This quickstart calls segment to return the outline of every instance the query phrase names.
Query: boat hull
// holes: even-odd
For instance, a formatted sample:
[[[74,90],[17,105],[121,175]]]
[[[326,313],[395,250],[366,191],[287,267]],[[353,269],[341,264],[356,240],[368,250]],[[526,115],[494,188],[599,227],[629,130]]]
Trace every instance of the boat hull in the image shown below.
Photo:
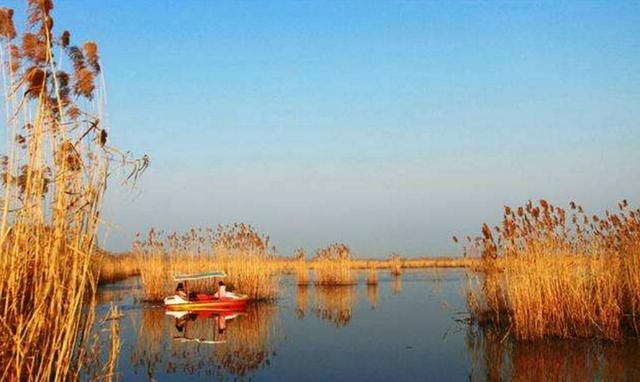
[[[243,310],[249,297],[244,296],[233,298],[214,299],[210,298],[198,300],[186,300],[177,296],[171,296],[165,299],[165,309],[173,311],[219,311],[221,312],[233,310]]]
[[[246,304],[246,300],[236,300],[238,301],[202,302],[193,302],[177,304],[165,305],[167,310],[178,311],[220,311],[239,310],[244,308]]]

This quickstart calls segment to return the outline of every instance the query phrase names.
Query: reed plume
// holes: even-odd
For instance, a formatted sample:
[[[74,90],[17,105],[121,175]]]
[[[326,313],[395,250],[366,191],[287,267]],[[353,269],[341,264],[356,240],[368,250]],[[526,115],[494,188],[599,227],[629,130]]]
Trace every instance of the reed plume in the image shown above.
[[[620,340],[626,332],[638,335],[640,302],[640,210],[630,210],[626,201],[619,204],[617,213],[605,212],[605,216],[587,216],[582,207],[571,201],[568,211],[543,200],[536,204],[529,202],[515,211],[506,206],[502,224],[490,231],[484,223],[481,236],[475,239],[474,249],[483,259],[483,273],[477,277],[469,290],[467,299],[472,316],[476,321],[500,327],[509,326],[517,339],[532,340],[548,337],[581,337]]]
[[[316,285],[351,285],[356,283],[351,270],[351,252],[349,247],[342,243],[335,243],[317,250],[313,265],[315,278],[314,281]]]
[[[116,153],[95,143],[102,128],[96,129],[103,103],[103,86],[96,82],[94,69],[88,69],[88,78],[81,78],[65,69],[73,59],[53,36],[52,1],[30,0],[28,4],[28,32],[17,35],[12,19],[13,11],[0,8],[0,43],[2,51],[2,91],[6,106],[3,116],[6,121],[7,151],[0,161],[3,190],[0,200],[0,334],[0,380],[57,381],[77,380],[88,358],[90,332],[94,319],[95,292],[97,280],[94,263],[100,256],[96,250],[96,237],[109,166]],[[71,99],[69,85],[82,82],[85,91]],[[67,118],[72,109],[86,116],[82,120]],[[62,51],[61,55],[55,56],[53,51]]]
[[[270,243],[270,238],[257,232],[252,226],[240,222],[232,225],[218,226],[215,230],[211,228],[190,230],[183,234],[173,233],[165,237],[162,233],[151,229],[145,241],[137,239],[131,252],[138,258],[145,300],[152,301],[160,301],[173,292],[174,283],[171,275],[179,273],[198,273],[207,270],[223,270],[227,276],[225,281],[230,291],[234,290],[247,295],[253,300],[271,300],[277,297],[277,281],[276,277],[277,265],[275,261],[275,248]],[[193,288],[200,288],[202,292],[214,292],[210,285],[193,283]]]

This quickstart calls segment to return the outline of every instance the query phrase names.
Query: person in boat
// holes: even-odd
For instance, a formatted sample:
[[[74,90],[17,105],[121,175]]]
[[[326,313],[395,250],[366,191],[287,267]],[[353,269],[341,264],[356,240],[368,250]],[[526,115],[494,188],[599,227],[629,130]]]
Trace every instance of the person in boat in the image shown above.
[[[184,286],[182,282],[179,282],[176,288],[176,295],[180,296],[182,298],[187,299],[188,297],[185,291]]]
[[[220,281],[218,285],[218,291],[214,294],[214,298],[222,298],[226,297],[226,287],[223,281]]]

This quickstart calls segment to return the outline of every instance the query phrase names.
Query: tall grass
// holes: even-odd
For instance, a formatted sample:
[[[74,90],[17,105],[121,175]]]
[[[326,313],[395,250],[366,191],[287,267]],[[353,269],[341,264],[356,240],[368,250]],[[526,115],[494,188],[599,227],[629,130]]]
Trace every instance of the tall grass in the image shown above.
[[[468,241],[475,244],[472,249],[482,257],[484,272],[476,278],[468,293],[467,301],[473,318],[480,323],[509,328],[517,339],[532,340],[548,337],[568,338],[573,337],[600,338],[619,341],[626,333],[637,335],[640,324],[640,210],[629,210],[626,200],[619,204],[617,213],[606,212],[604,217],[586,215],[581,207],[572,202],[568,211],[554,206],[543,200],[538,204],[530,203],[514,210],[506,206],[502,224],[492,229],[485,224],[482,229],[482,236]]]
[[[389,258],[389,263],[390,271],[393,276],[398,276],[402,274],[402,261],[399,255],[395,254],[394,254]]]
[[[99,284],[111,283],[126,279],[133,276],[139,275],[139,271],[138,262],[136,258],[130,254],[112,254],[104,252],[102,253],[94,264],[96,269]]]
[[[340,243],[334,243],[324,248],[318,249],[315,257],[313,261],[314,277],[314,281],[316,285],[351,285],[357,283],[351,269],[351,253],[350,249],[347,245]]]
[[[235,224],[227,226],[220,226],[216,229],[193,229],[184,234],[173,233],[165,237],[152,229],[145,241],[136,241],[132,251],[138,260],[143,289],[143,300],[159,301],[174,291],[175,285],[172,276],[178,273],[197,273],[212,270],[221,270],[227,274],[225,281],[230,291],[234,290],[247,295],[253,300],[269,300],[277,297],[276,264],[273,260],[275,256],[275,248],[271,246],[269,237],[256,232],[254,228],[245,224]],[[191,289],[199,289],[206,292],[212,292],[211,283],[190,283]]]
[[[2,87],[5,103],[2,113],[6,121],[6,154],[0,158],[0,176],[4,188],[0,195],[0,361],[0,380],[19,381],[39,380],[64,381],[77,379],[87,355],[87,341],[94,318],[94,296],[97,279],[92,267],[96,244],[96,235],[110,159],[114,152],[109,146],[102,116],[103,94],[97,44],[90,41],[78,46],[72,44],[67,31],[58,36],[54,35],[51,13],[54,4],[48,0],[28,0],[28,31],[18,36],[12,21],[13,11],[0,7],[0,51]]]
[[[304,286],[308,285],[310,281],[309,278],[309,271],[307,263],[305,259],[305,254],[303,249],[297,249],[294,254],[294,266],[296,277],[296,281],[299,286]]]

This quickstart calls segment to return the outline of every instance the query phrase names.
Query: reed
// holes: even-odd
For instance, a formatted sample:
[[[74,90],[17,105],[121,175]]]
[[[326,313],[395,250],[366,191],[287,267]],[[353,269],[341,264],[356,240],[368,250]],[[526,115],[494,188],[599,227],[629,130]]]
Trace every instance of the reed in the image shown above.
[[[100,254],[97,260],[95,272],[98,272],[97,278],[99,284],[113,283],[119,281],[124,280],[130,277],[140,275],[138,261],[132,254],[112,254],[104,252]]]
[[[303,249],[297,249],[294,254],[295,263],[294,267],[296,276],[296,281],[299,286],[305,286],[310,284],[309,276],[309,272],[307,263],[305,259],[305,254]]]
[[[344,285],[352,285],[356,283],[351,270],[351,253],[350,249],[347,245],[340,243],[334,243],[324,248],[318,249],[313,262],[314,276],[314,283],[317,285],[333,285],[337,286]]]
[[[389,261],[389,265],[390,271],[393,276],[398,276],[402,274],[402,261],[399,255],[395,254],[394,254],[390,257]]]
[[[65,381],[78,379],[88,355],[87,339],[94,320],[96,273],[92,270],[96,252],[96,235],[110,161],[116,152],[109,146],[102,116],[103,95],[97,45],[91,41],[79,46],[71,45],[67,31],[59,38],[54,35],[51,13],[54,4],[49,0],[28,0],[28,31],[18,35],[12,21],[13,11],[0,7],[0,60],[5,107],[2,112],[6,122],[6,154],[0,157],[0,177],[4,186],[0,197],[0,350],[0,379],[12,381]]]
[[[168,295],[173,293],[175,287],[172,275],[178,273],[198,273],[207,270],[222,270],[228,275],[225,281],[229,290],[246,294],[253,300],[269,300],[277,298],[277,287],[275,253],[275,248],[271,246],[269,237],[258,233],[248,224],[234,224],[227,226],[219,226],[215,229],[193,229],[181,235],[175,233],[165,236],[152,229],[145,241],[137,240],[134,244],[132,251],[138,260],[143,290],[143,299],[147,301],[160,301]],[[192,283],[192,289],[199,289],[204,292],[213,292],[206,283]]]
[[[352,258],[351,263],[352,269],[368,269],[372,267],[379,269],[388,269],[391,271],[394,266],[400,265],[399,269],[438,268],[478,268],[481,262],[480,259],[471,257],[423,257],[415,258],[401,257],[393,261],[391,257],[386,259],[358,258]]]
[[[506,206],[502,225],[491,229],[485,224],[482,229],[482,236],[468,241],[473,245],[472,250],[482,258],[483,273],[473,279],[467,294],[467,301],[473,319],[481,324],[511,328],[511,332],[518,340],[535,340],[549,337],[568,338],[576,337],[604,339],[618,341],[627,333],[637,335],[640,323],[640,210],[629,210],[626,200],[620,203],[618,213],[606,212],[604,217],[586,215],[581,207],[572,202],[568,211],[542,200],[539,204],[530,203],[514,210]]]

